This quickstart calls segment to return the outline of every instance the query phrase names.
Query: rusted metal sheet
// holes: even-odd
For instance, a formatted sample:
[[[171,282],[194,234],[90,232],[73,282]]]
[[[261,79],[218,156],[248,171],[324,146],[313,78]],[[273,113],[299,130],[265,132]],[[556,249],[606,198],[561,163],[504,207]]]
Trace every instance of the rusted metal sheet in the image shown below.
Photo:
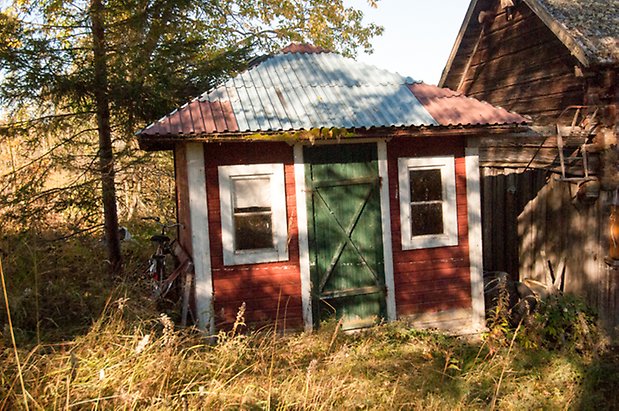
[[[526,123],[526,119],[520,115],[478,100],[470,98],[446,88],[442,88],[422,83],[416,83],[408,86],[411,91],[419,100],[438,123],[443,126],[458,125],[485,125],[508,124],[517,124]]]
[[[358,62],[310,45],[297,45],[268,58],[189,103],[140,132],[140,136],[174,136],[216,134],[247,132],[268,132],[339,128],[350,129],[366,129],[384,127],[426,127],[450,125],[472,125],[521,123],[525,121],[522,117],[434,86],[416,82],[411,78]]]
[[[219,101],[209,102],[196,99],[176,110],[148,127],[140,133],[144,135],[172,135],[195,134],[207,134],[219,132],[235,132],[239,130],[234,114],[229,101]]]

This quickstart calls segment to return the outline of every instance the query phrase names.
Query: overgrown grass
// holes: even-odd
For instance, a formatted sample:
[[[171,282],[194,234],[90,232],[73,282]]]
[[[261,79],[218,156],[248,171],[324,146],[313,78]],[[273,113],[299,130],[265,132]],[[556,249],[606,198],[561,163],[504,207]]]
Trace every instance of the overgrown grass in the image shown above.
[[[614,353],[602,350],[579,353],[572,350],[526,349],[516,345],[511,349],[495,342],[473,342],[440,334],[413,330],[400,323],[387,324],[354,334],[343,334],[333,322],[310,334],[282,334],[271,328],[243,333],[229,331],[210,341],[193,329],[178,330],[167,316],[139,320],[145,309],[122,296],[109,301],[104,312],[85,334],[60,344],[41,344],[20,348],[22,371],[30,407],[40,409],[78,408],[178,409],[340,409],[486,409],[494,404],[497,409],[515,409],[616,408],[619,404],[615,388],[619,382],[619,361]],[[7,345],[0,356],[2,364],[0,394],[2,409],[25,408],[14,355]]]
[[[576,302],[561,299],[548,304],[532,322],[514,329],[499,320],[485,337],[472,340],[412,329],[401,323],[390,323],[353,334],[342,333],[337,323],[328,323],[312,334],[267,328],[251,331],[244,326],[241,309],[237,328],[209,339],[195,329],[179,329],[168,316],[161,316],[132,282],[115,285],[100,275],[85,256],[98,255],[96,240],[76,239],[52,250],[62,267],[57,271],[40,257],[37,264],[39,288],[38,322],[28,317],[34,313],[32,293],[24,297],[24,287],[33,280],[33,259],[23,252],[28,248],[23,241],[10,243],[18,249],[9,260],[9,297],[18,335],[18,350],[25,390],[24,396],[8,329],[4,328],[0,351],[0,409],[34,409],[311,409],[619,409],[619,355],[605,346]],[[143,243],[127,251],[131,261],[140,261]],[[556,328],[549,335],[549,325]]]

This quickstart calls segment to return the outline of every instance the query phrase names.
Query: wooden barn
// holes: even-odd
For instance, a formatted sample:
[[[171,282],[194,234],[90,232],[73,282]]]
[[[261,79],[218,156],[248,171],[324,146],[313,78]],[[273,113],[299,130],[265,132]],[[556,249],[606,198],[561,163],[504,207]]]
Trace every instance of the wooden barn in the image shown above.
[[[479,331],[484,326],[478,153],[477,142],[480,136],[507,136],[523,131],[525,118],[470,98],[345,58],[314,46],[297,44],[257,61],[250,69],[209,91],[138,133],[140,146],[147,150],[173,150],[175,158],[178,218],[183,225],[178,240],[191,253],[195,267],[195,307],[199,326],[212,332],[233,322],[240,306],[245,303],[248,323],[281,322],[285,327],[310,329],[333,315],[342,319],[345,328],[359,328],[384,320],[403,319],[418,327],[434,327],[463,332]]]
[[[439,85],[532,117],[532,132],[515,138],[485,138],[480,141],[480,160],[482,180],[484,268],[505,271],[515,278],[532,278],[546,282],[549,270],[564,275],[564,290],[583,295],[598,312],[607,330],[619,337],[619,231],[611,236],[611,227],[619,222],[617,127],[617,107],[619,103],[619,11],[616,0],[472,0]]]

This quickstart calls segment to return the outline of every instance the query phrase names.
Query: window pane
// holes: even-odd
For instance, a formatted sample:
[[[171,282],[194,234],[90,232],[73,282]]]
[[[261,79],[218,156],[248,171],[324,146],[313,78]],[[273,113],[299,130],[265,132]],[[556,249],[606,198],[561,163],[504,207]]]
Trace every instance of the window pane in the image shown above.
[[[270,213],[247,213],[234,216],[235,234],[235,245],[236,250],[245,250],[273,248],[272,218]]]
[[[273,240],[271,208],[270,178],[267,176],[257,176],[249,178],[237,178],[233,180],[234,200],[234,212],[235,250],[245,250],[273,248]]]
[[[442,204],[438,203],[433,204],[411,204],[411,228],[412,236],[435,234],[441,234],[444,232],[443,221]]]
[[[438,168],[431,170],[410,170],[410,176],[411,202],[442,201],[442,195],[441,172]]]
[[[238,178],[233,180],[234,204],[234,208],[251,208],[255,207],[262,208],[271,208],[270,182],[270,178],[266,175],[265,177],[247,178]]]

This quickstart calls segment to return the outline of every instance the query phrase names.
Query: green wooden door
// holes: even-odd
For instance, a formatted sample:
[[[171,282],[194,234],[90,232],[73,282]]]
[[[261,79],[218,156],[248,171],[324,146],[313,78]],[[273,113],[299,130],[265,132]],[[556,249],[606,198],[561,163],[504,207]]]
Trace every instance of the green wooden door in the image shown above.
[[[306,164],[306,185],[308,196],[308,226],[314,319],[316,323],[333,316],[343,319],[343,328],[352,329],[372,325],[385,316],[385,289],[380,200],[380,180],[378,174],[376,144],[356,144],[306,147],[304,151],[304,160]]]

